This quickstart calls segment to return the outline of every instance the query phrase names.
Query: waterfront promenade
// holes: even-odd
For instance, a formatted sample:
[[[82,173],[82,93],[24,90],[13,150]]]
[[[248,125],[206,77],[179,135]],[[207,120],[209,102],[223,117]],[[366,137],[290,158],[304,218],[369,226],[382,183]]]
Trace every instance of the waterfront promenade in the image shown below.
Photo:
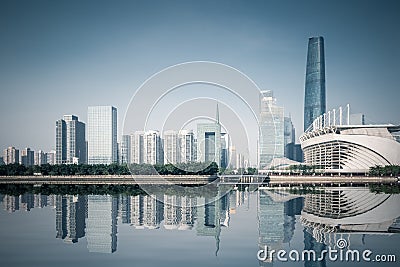
[[[398,184],[399,177],[359,176],[303,175],[224,175],[220,176],[194,175],[105,175],[87,175],[85,176],[0,176],[0,184],[27,184],[40,185],[44,184],[65,185],[83,185],[87,184],[98,185],[106,184],[127,185],[131,184],[142,185],[167,185],[171,184],[184,185],[192,185],[199,186],[214,182],[221,184],[256,184],[263,185],[267,184],[273,186],[324,185],[352,185],[375,184]]]

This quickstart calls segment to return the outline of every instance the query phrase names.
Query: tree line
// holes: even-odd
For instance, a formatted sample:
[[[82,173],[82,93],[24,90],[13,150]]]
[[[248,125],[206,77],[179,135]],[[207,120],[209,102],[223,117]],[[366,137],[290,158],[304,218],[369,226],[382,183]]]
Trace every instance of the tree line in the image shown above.
[[[0,184],[0,194],[19,196],[25,194],[60,195],[112,195],[116,196],[121,194],[126,196],[147,195],[147,194],[139,185],[52,185],[44,184],[40,186],[21,184],[13,185],[15,184]],[[159,196],[168,195],[196,197],[204,197],[211,198],[216,197],[218,193],[218,189],[216,186],[198,187],[180,187],[179,191],[173,187],[166,185],[158,185],[150,186],[150,185],[145,188],[149,190],[154,194]]]
[[[155,165],[147,164],[122,164],[122,165],[114,163],[109,165],[105,164],[98,164],[94,165],[84,164],[64,164],[52,165],[48,164],[29,166],[28,167],[20,164],[16,164],[0,165],[0,176],[22,176],[43,175],[60,176],[83,175],[152,175],[160,174],[161,175],[216,175],[219,170],[218,166],[215,162],[199,163],[195,162],[193,163],[167,164],[163,165],[159,164]]]
[[[398,165],[388,165],[384,166],[379,166],[371,167],[369,171],[369,174],[375,176],[396,176],[400,175],[400,166]]]

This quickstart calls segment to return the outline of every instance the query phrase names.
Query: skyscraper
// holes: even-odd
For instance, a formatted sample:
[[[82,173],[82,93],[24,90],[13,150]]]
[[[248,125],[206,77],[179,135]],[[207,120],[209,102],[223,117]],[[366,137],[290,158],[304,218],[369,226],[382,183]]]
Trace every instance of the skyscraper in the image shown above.
[[[221,125],[219,121],[219,115],[218,104],[217,106],[216,119],[216,123],[201,123],[197,124],[197,160],[200,162],[216,162],[221,167]]]
[[[221,125],[218,123],[198,123],[197,126],[197,158],[199,162],[216,162],[220,167],[221,163]]]
[[[291,159],[292,157],[293,156],[289,153],[291,152],[289,148],[290,144],[292,144],[292,146],[295,142],[295,129],[292,122],[290,117],[284,117],[284,156],[287,158]]]
[[[135,133],[131,135],[131,163],[141,164],[144,163],[144,132],[142,131],[136,131]]]
[[[119,160],[121,164],[127,164],[131,163],[131,136],[129,135],[122,135],[122,139],[120,145],[120,151]]]
[[[162,146],[161,142],[162,142],[159,132],[157,131],[150,130],[145,132],[143,140],[144,148],[144,163],[151,164],[163,164],[164,157],[163,154]]]
[[[180,162],[184,163],[193,162],[195,161],[195,145],[194,134],[192,130],[180,130],[178,135],[179,139],[180,153]]]
[[[106,253],[112,253],[116,251],[117,247],[117,230],[118,200],[116,197],[108,195],[87,195],[87,206],[88,210],[86,234],[87,240],[87,245],[89,252]]]
[[[325,66],[324,45],[324,41],[323,37],[312,37],[309,38],[307,59],[306,72],[305,90],[304,111],[304,132],[311,125],[316,118],[326,112],[326,99],[325,76]]]
[[[273,96],[273,92],[269,90],[265,91],[262,91],[260,97],[260,121],[259,144],[259,169],[263,169],[269,165],[274,158],[280,158],[284,156],[284,108],[276,105],[276,100]]]
[[[178,134],[176,131],[170,130],[169,131],[165,131],[163,135],[163,141],[164,159],[164,163],[167,164],[169,163],[174,164],[180,162],[180,151],[179,147]]]
[[[92,106],[88,108],[88,164],[109,164],[117,162],[117,109],[112,106]]]
[[[56,164],[63,164],[82,163],[86,163],[86,152],[85,129],[85,124],[79,121],[77,116],[71,115],[64,115],[62,119],[56,121]]]

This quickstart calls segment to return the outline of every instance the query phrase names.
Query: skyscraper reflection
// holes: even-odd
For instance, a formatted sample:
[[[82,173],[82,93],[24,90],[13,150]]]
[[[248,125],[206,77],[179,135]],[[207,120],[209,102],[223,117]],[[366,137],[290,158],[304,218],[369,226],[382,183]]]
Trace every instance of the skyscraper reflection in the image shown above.
[[[108,253],[112,253],[116,251],[117,247],[117,203],[118,199],[116,197],[108,195],[90,195],[87,197],[88,205],[88,213],[86,233],[88,250],[91,252]]]
[[[66,195],[64,196],[56,196],[56,237],[62,239],[67,243],[74,243],[78,242],[78,239],[85,236],[85,220],[86,200],[86,196],[80,196]]]

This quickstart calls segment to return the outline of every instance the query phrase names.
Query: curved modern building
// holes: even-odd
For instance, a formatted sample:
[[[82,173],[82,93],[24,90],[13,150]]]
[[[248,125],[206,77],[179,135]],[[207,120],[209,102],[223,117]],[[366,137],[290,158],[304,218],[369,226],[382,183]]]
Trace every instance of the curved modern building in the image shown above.
[[[322,169],[333,172],[364,173],[368,172],[370,167],[390,165],[400,165],[400,141],[399,137],[400,129],[400,125],[351,125],[349,117],[347,114],[347,124],[344,125],[342,119],[342,112],[340,108],[339,123],[337,123],[335,110],[319,117],[314,121],[309,130],[302,134],[300,141],[304,154],[304,162],[308,165],[318,166]]]

